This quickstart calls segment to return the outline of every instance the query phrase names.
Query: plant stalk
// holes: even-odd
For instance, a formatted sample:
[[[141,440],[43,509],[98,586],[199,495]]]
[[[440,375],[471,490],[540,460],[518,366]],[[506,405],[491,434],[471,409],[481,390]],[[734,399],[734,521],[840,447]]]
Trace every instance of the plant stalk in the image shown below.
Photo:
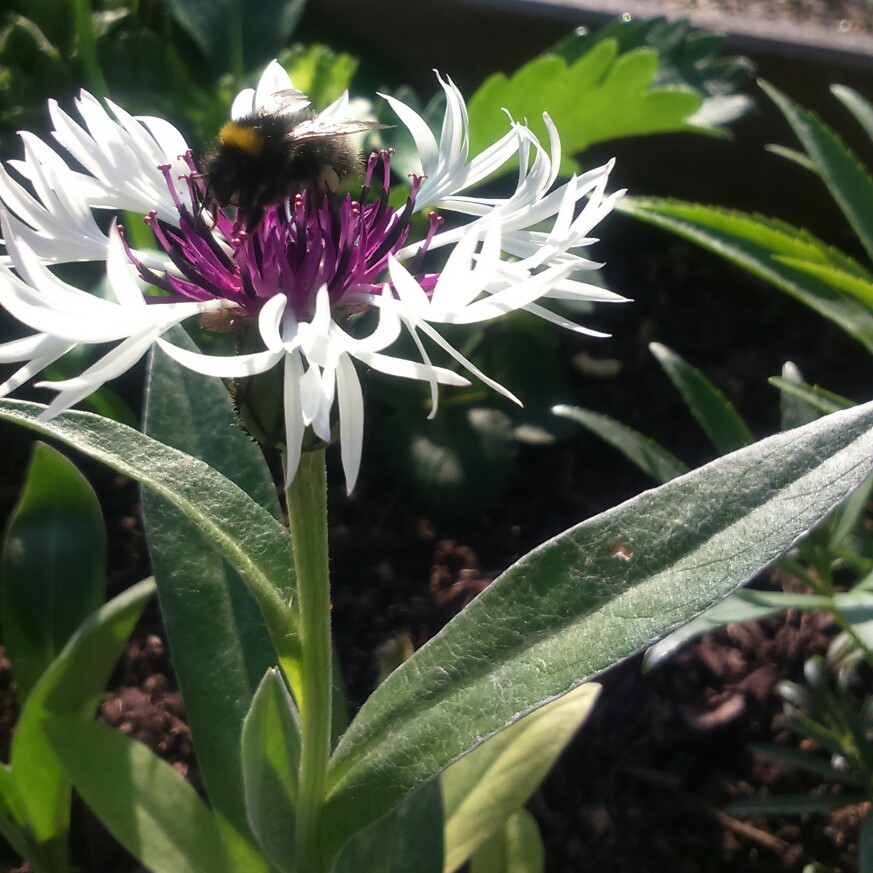
[[[330,751],[332,680],[332,646],[331,639],[325,453],[322,449],[303,453],[295,478],[285,491],[296,567],[303,673],[302,699],[297,701],[301,717],[302,747],[297,809],[294,870],[304,873],[320,873],[319,823]]]

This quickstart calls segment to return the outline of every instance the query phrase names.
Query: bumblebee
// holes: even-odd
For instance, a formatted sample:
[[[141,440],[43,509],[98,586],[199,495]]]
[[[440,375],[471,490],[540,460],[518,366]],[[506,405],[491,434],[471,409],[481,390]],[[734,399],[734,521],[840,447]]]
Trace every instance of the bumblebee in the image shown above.
[[[337,190],[343,180],[361,167],[361,156],[347,139],[349,135],[387,127],[375,122],[322,118],[309,109],[283,110],[281,100],[277,111],[259,111],[222,125],[213,148],[204,157],[203,176],[206,180],[205,204],[214,209],[232,205],[237,207],[239,224],[249,231],[256,228],[268,206],[279,204],[298,193],[308,190],[313,197]],[[286,105],[298,105],[303,95],[290,90],[285,98]]]

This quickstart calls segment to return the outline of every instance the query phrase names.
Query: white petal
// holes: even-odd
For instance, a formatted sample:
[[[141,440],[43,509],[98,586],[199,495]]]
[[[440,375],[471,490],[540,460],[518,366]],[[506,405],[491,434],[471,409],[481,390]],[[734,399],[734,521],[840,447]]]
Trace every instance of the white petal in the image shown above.
[[[237,121],[251,114],[255,111],[255,90],[252,88],[246,88],[239,92],[232,102],[230,115],[231,119]]]
[[[169,356],[185,367],[200,374],[222,378],[239,378],[253,375],[267,371],[281,360],[285,351],[267,351],[250,354],[231,356],[213,356],[182,349],[162,339],[158,339],[157,343]]]
[[[491,388],[518,405],[523,406],[520,400],[507,389],[486,375],[470,361],[446,341],[438,332],[428,325],[424,324],[418,328],[460,363],[470,372]]]
[[[149,349],[156,339],[157,331],[150,331],[143,334],[131,337],[114,349],[77,377],[59,382],[37,382],[36,387],[48,388],[62,392],[39,416],[39,420],[48,420],[92,393],[106,382],[125,372],[138,362]]]
[[[348,356],[344,355],[339,358],[336,372],[337,394],[340,428],[341,457],[346,480],[346,486],[349,493],[353,490],[359,473],[362,451],[364,415],[363,397],[359,380],[353,363]]]
[[[284,389],[283,393],[286,453],[285,451],[285,461],[286,487],[293,481],[299,464],[305,427],[301,406],[300,384],[303,374],[303,369],[299,351],[285,355],[284,372]]]

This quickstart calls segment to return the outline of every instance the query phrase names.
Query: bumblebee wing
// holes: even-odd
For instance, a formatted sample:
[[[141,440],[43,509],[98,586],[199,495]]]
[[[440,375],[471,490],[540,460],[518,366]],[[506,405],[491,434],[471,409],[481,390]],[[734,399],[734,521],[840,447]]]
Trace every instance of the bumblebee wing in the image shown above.
[[[299,142],[335,136],[343,136],[360,133],[372,130],[386,129],[392,126],[376,122],[315,118],[302,121],[293,128],[286,136],[288,140]]]
[[[275,92],[269,97],[268,104],[265,108],[267,112],[272,113],[291,114],[302,111],[308,108],[311,102],[304,92],[296,89],[286,89],[281,91]]]

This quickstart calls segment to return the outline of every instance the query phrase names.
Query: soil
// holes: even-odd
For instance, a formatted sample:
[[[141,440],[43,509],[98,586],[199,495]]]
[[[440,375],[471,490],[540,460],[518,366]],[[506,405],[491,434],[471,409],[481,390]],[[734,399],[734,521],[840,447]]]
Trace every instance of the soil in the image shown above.
[[[748,751],[749,741],[793,742],[784,729],[776,682],[800,677],[804,659],[824,651],[835,630],[825,615],[792,613],[766,622],[735,625],[689,645],[662,668],[644,675],[635,656],[602,676],[604,691],[595,712],[530,804],[545,838],[548,873],[797,873],[814,860],[828,871],[855,873],[858,826],[867,809],[804,817],[737,818],[722,811],[733,799],[818,788],[817,783]],[[609,285],[635,298],[633,306],[599,309],[590,323],[615,334],[612,340],[584,345],[565,337],[564,352],[578,363],[568,401],[604,412],[654,437],[689,464],[705,463],[713,454],[647,349],[654,339],[678,351],[722,388],[760,437],[778,430],[778,397],[766,381],[788,358],[797,362],[808,379],[859,401],[873,395],[868,356],[820,317],[696,248],[615,216],[602,235]],[[437,517],[424,502],[412,503],[366,457],[359,487],[347,498],[338,475],[331,493],[333,612],[336,640],[353,707],[361,704],[376,682],[380,647],[403,634],[418,648],[507,566],[541,541],[653,484],[597,439],[581,434],[555,445],[522,448],[509,489],[487,514],[464,522]],[[197,784],[197,766],[159,615],[152,604],[137,629],[101,703],[99,717],[153,748]],[[135,484],[87,462],[81,463],[102,499],[110,538],[111,595],[149,573]],[[76,853],[83,869],[103,873],[133,873],[137,868],[81,807],[76,807]],[[801,221],[783,199],[771,209],[763,202],[759,177],[744,181],[737,145],[711,145],[724,150],[723,177],[738,181],[731,204]],[[4,426],[0,476],[0,517],[9,512],[20,485],[28,443],[21,432]],[[809,182],[794,205],[820,223],[811,229],[846,249],[853,243],[830,204],[809,201]],[[6,753],[17,710],[8,664],[0,659],[0,753]],[[659,193],[629,167],[620,182],[638,191]],[[660,150],[669,154],[671,140],[665,137],[645,152],[656,169]],[[755,584],[778,588],[791,582],[770,573]],[[782,199],[796,188],[778,177],[772,185]],[[0,871],[22,871],[6,848]]]

